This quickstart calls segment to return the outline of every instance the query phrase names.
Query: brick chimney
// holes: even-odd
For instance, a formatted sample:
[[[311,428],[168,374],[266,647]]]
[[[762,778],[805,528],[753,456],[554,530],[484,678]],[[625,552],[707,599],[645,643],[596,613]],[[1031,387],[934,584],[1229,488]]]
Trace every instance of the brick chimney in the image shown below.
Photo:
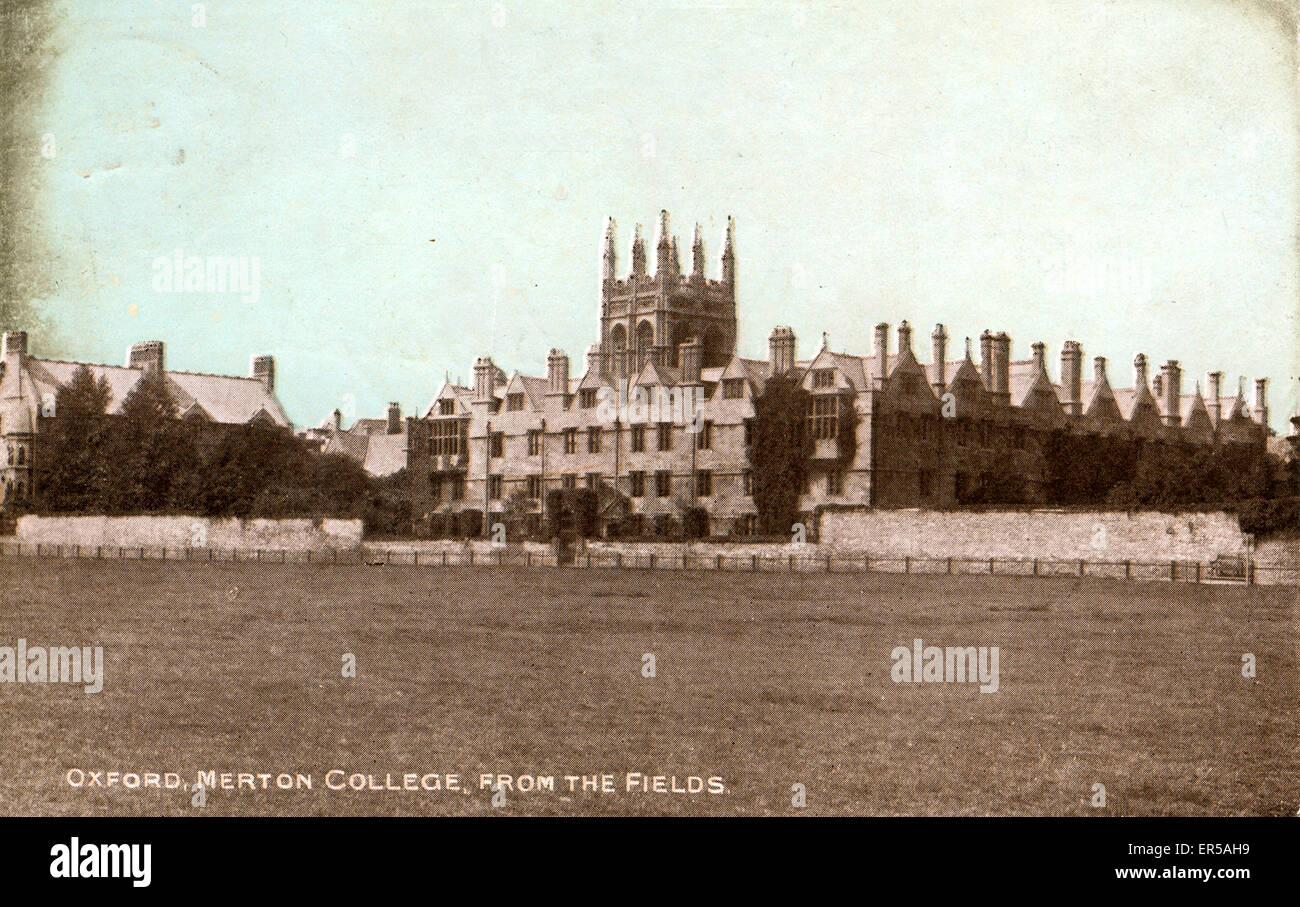
[[[679,361],[682,373],[681,379],[683,384],[696,384],[700,382],[703,353],[703,346],[698,338],[693,338],[688,341],[679,345]]]
[[[402,430],[401,413],[401,408],[399,402],[389,402],[387,410],[387,435],[400,434]]]
[[[877,376],[882,387],[888,375],[889,324],[882,322],[876,325],[874,331],[874,353],[876,361]]]
[[[1208,408],[1213,424],[1217,427],[1222,415],[1222,405],[1221,401],[1223,372],[1222,371],[1208,372],[1206,377],[1208,400]]]
[[[1181,370],[1177,361],[1169,360],[1161,367],[1162,385],[1161,390],[1163,394],[1165,414],[1164,421],[1166,425],[1176,426],[1181,424]]]
[[[793,370],[795,360],[796,338],[792,328],[788,326],[776,326],[769,336],[769,360],[773,375],[786,374]]]
[[[946,387],[946,341],[948,337],[944,324],[936,324],[935,328],[931,335],[931,368],[930,373],[931,383],[937,394],[942,395]]]
[[[265,387],[268,393],[274,393],[275,387],[275,361],[273,356],[267,355],[251,357],[250,377],[260,380]]]
[[[1009,373],[1010,369],[1010,337],[1004,332],[1000,332],[993,336],[994,391],[997,396],[996,402],[1002,405],[1009,405],[1010,399]]]
[[[1255,379],[1254,388],[1253,416],[1258,423],[1267,426],[1269,414],[1266,397],[1268,379],[1264,378]]]
[[[1077,416],[1082,414],[1082,348],[1077,341],[1069,340],[1063,345],[1060,361],[1060,379],[1062,390],[1064,411],[1068,415]],[[1102,362],[1104,369],[1104,358]]]
[[[494,375],[495,367],[490,357],[477,357],[473,366],[474,385],[473,386],[473,402],[487,402],[494,399]]]
[[[911,351],[911,327],[907,320],[903,320],[898,327],[898,355],[901,357],[906,353]]]
[[[986,390],[992,392],[995,387],[993,360],[993,334],[987,329],[980,334],[981,368],[981,375]]]
[[[23,331],[8,331],[3,334],[3,355],[5,359],[12,357],[22,357],[27,355],[28,343],[28,334]]]
[[[128,351],[126,366],[133,369],[138,368],[147,371],[164,371],[164,343],[160,341],[147,341],[133,344]]]

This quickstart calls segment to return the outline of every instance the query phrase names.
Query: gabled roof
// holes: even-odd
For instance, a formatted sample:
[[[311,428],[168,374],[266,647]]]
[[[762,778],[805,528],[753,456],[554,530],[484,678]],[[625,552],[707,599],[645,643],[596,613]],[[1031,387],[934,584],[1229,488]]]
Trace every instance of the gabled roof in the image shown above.
[[[275,425],[290,426],[289,419],[273,395],[259,379],[255,378],[169,370],[164,370],[168,388],[182,413],[197,403],[213,421],[228,424],[246,424],[264,409]],[[41,359],[29,356],[24,358],[24,364],[37,390],[38,399],[48,393],[57,393],[59,386],[67,383],[84,363],[97,378],[105,377],[112,394],[108,410],[109,414],[120,413],[122,402],[144,373],[143,369],[72,361]]]

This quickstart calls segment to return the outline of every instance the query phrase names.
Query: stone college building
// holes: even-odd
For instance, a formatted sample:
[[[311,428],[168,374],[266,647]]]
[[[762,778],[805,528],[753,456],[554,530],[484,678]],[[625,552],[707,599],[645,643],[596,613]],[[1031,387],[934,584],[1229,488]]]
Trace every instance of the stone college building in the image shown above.
[[[1056,379],[1049,375],[1046,345],[1034,342],[1030,359],[1011,359],[1011,337],[986,331],[952,358],[943,324],[931,331],[928,363],[917,360],[911,326],[876,324],[871,356],[821,349],[801,360],[791,328],[774,328],[764,360],[737,355],[735,226],[728,220],[717,276],[708,276],[701,229],[695,227],[689,272],[683,271],[666,212],[660,213],[651,272],[639,225],[631,242],[629,271],[618,277],[615,228],[608,222],[604,243],[598,341],[588,348],[580,377],[563,351],[550,350],[546,376],[508,375],[487,356],[474,361],[472,387],[445,382],[422,417],[405,419],[407,469],[427,485],[430,513],[476,510],[499,516],[520,515],[536,526],[548,491],[584,487],[600,491],[604,518],[628,519],[635,532],[699,506],[709,512],[711,533],[751,533],[756,523],[747,450],[755,399],[774,375],[789,375],[812,396],[806,424],[815,445],[799,503],[803,513],[831,504],[888,507],[950,507],[1008,468],[1022,478],[1029,502],[1037,500],[1045,476],[1044,443],[1059,429],[1092,436],[1121,435],[1207,445],[1267,443],[1266,379],[1256,380],[1250,405],[1241,386],[1225,395],[1222,372],[1213,372],[1189,394],[1176,360],[1153,369],[1143,353],[1135,356],[1132,387],[1113,387],[1104,358],[1096,357],[1085,378],[1083,349],[1075,340],[1063,343]],[[840,431],[844,420],[854,427],[852,440]]]

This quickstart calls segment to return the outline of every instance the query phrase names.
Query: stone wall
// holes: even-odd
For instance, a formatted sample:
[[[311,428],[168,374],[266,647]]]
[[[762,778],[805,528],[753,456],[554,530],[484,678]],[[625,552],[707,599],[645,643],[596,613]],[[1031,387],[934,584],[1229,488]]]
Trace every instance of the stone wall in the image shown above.
[[[823,511],[820,518],[819,538],[822,548],[890,556],[996,558],[1085,559],[1095,561],[1211,561],[1222,555],[1248,555],[1251,537],[1240,530],[1236,515],[1221,513],[1164,514],[1160,513],[1072,512],[1053,510],[990,512],[948,512],[917,510],[844,510]]]
[[[263,519],[210,519],[198,517],[128,516],[77,516],[61,517],[28,515],[17,520],[15,540],[23,544],[71,545],[134,548],[144,547],[285,550],[345,549],[360,546],[362,537],[361,520]]]

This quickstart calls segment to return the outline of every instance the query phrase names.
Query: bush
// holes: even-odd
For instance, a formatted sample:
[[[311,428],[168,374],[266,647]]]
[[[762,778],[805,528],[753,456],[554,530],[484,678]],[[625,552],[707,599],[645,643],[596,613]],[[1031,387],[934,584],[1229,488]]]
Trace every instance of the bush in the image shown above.
[[[656,538],[671,538],[678,535],[680,527],[677,520],[672,514],[666,513],[656,513],[653,519],[653,533]]]
[[[1242,505],[1239,511],[1239,521],[1242,531],[1259,536],[1300,531],[1300,497],[1264,499],[1249,500]]]
[[[684,533],[688,538],[697,539],[708,537],[710,524],[708,511],[700,507],[692,507],[686,513],[684,519]]]
[[[458,519],[457,537],[474,538],[481,537],[483,533],[483,511],[475,509],[470,509],[459,512]]]

